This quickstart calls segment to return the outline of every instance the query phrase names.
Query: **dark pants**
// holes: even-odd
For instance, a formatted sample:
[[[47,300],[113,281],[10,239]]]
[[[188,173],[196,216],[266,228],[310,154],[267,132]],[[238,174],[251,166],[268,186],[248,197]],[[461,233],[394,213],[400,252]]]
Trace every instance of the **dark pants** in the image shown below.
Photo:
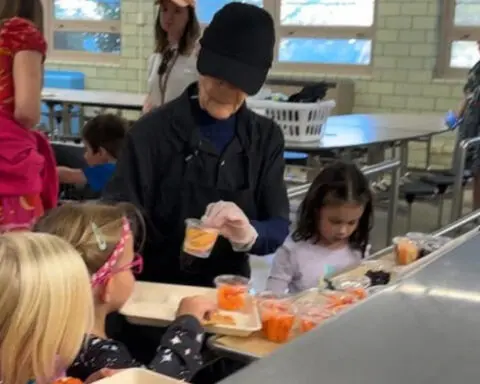
[[[115,313],[108,316],[107,321],[106,328],[108,336],[125,344],[134,358],[138,361],[144,364],[149,364],[154,357],[162,337],[166,328],[142,326],[133,325],[127,322],[123,316]],[[206,365],[205,368],[198,372],[191,382],[193,384],[214,384],[246,366],[247,364],[224,358],[217,359],[212,352],[205,350],[203,354]]]

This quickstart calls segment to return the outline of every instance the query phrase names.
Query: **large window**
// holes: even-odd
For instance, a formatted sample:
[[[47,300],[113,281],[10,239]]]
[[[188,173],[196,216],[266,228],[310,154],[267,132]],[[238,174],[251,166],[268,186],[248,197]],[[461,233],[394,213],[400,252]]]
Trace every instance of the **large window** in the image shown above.
[[[305,71],[347,73],[368,73],[370,69],[374,28],[375,0],[243,0],[245,2],[264,7],[274,17],[277,33],[276,62],[275,68],[280,70],[295,71]],[[202,24],[208,24],[216,11],[224,5],[232,1],[226,0],[197,0],[197,6],[199,18]]]
[[[117,61],[121,48],[121,36],[120,32],[121,24],[121,0],[43,0],[46,14],[46,31],[50,49],[50,57],[64,59],[93,59],[103,61]]]
[[[480,41],[480,0],[450,0],[444,2],[443,37],[442,35],[441,51],[439,56],[438,71],[440,75],[448,77],[455,77],[464,76],[465,72],[475,64],[480,58],[479,50],[477,46],[477,41]]]

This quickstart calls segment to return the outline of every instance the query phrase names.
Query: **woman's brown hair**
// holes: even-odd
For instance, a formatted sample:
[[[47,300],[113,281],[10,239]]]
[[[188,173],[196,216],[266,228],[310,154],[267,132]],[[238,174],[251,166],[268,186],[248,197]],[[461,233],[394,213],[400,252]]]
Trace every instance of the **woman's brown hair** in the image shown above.
[[[15,17],[19,17],[31,21],[39,30],[43,34],[44,30],[43,19],[44,14],[42,5],[41,0],[0,0],[0,22],[2,23],[9,19]]]
[[[191,54],[195,48],[196,43],[201,33],[200,25],[194,8],[188,5],[188,20],[178,46],[178,53],[181,55],[187,56]],[[162,1],[159,1],[160,6],[158,10],[155,22],[155,53],[163,53],[168,47],[168,38],[167,33],[161,26],[161,11]]]
[[[123,224],[123,219],[127,218],[130,223],[132,232],[134,236],[140,232],[145,233],[143,220],[136,208],[130,204],[109,205],[93,203],[68,203],[50,211],[37,222],[33,230],[37,232],[52,234],[62,238],[72,245],[81,255],[86,264],[90,274],[97,272],[107,260],[114,250],[122,236]],[[101,234],[107,247],[99,247],[97,229]],[[143,239],[139,242],[143,244]]]

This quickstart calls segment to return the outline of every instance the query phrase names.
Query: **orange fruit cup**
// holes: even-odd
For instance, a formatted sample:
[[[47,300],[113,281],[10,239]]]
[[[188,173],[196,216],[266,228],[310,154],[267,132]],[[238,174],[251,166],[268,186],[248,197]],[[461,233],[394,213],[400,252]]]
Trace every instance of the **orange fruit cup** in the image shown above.
[[[419,255],[419,250],[417,246],[414,242],[409,239],[405,237],[394,237],[393,242],[395,247],[395,251],[396,263],[399,265],[406,265],[410,264],[414,262],[418,259]]]
[[[230,311],[240,311],[244,309],[246,305],[246,302],[249,291],[249,279],[242,276],[230,275],[220,275],[215,278],[214,282],[217,288],[217,302],[219,309]]]
[[[183,248],[184,252],[190,255],[202,258],[208,258],[213,248],[218,237],[218,231],[211,228],[204,227],[201,221],[196,219],[189,219],[185,220],[186,226]]]
[[[262,322],[262,330],[265,337],[270,341],[277,343],[283,343],[289,340],[296,318],[294,306],[289,300],[278,300],[272,299],[262,301],[259,306]]]
[[[358,300],[363,300],[368,296],[367,289],[370,287],[371,283],[370,279],[366,276],[361,276],[359,277],[340,277],[332,281],[334,287],[337,291],[350,293],[353,296]]]
[[[305,333],[311,330],[319,325],[327,319],[333,316],[334,314],[332,311],[312,305],[303,307],[299,312],[299,327],[301,333]]]

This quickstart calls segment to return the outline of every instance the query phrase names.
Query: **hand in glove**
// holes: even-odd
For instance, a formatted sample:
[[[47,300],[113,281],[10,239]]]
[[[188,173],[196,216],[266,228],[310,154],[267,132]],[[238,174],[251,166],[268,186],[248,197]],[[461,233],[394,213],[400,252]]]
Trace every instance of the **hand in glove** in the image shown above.
[[[250,250],[257,238],[258,234],[254,227],[251,225],[249,220],[242,210],[233,202],[220,201],[208,205],[202,220],[205,226],[218,229],[221,235],[230,241],[234,250],[239,252],[241,251],[246,252]]]

